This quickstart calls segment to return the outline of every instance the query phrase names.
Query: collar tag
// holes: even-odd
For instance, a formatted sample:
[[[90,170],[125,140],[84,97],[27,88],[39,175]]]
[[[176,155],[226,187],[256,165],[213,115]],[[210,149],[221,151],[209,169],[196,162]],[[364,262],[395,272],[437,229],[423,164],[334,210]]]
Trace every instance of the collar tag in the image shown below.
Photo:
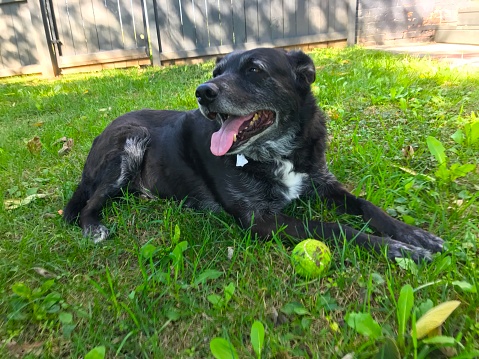
[[[242,167],[248,163],[248,161],[244,155],[242,154],[237,154],[236,166],[238,167]]]

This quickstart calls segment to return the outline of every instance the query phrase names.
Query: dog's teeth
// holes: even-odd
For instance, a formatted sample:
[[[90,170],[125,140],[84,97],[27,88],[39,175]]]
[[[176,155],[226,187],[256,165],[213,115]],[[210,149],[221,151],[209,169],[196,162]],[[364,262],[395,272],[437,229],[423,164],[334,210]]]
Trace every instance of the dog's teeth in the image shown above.
[[[258,113],[254,113],[256,114],[253,116],[252,122],[256,121],[259,117]]]
[[[236,142],[237,140],[237,136],[235,133],[233,136],[233,142]]]

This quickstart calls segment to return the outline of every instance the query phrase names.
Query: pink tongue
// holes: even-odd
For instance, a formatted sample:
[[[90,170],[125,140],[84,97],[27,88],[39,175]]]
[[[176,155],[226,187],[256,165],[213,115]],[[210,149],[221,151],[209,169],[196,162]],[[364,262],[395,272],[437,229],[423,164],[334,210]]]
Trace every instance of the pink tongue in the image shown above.
[[[211,144],[210,149],[212,153],[216,156],[222,156],[227,153],[233,144],[234,135],[238,134],[240,126],[247,120],[249,120],[254,116],[250,115],[240,117],[231,117],[226,120],[223,124],[219,131],[213,133],[211,140]]]

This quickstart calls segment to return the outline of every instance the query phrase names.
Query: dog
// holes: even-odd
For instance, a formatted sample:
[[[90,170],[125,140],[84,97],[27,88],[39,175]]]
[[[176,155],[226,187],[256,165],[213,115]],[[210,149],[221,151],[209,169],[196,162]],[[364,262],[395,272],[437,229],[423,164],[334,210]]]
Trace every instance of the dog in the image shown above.
[[[92,238],[94,242],[100,242],[107,238],[109,231],[101,222],[101,212],[108,199],[120,195],[123,189],[153,198],[173,198],[194,209],[216,211],[223,210],[232,215],[240,226],[260,238],[268,239],[278,228],[282,228],[280,235],[291,241],[312,237],[336,243],[347,240],[367,249],[386,253],[389,258],[408,256],[416,261],[430,260],[433,253],[443,251],[443,240],[435,235],[397,220],[370,202],[349,193],[328,169],[325,155],[327,144],[326,115],[318,106],[310,88],[316,77],[315,66],[311,58],[301,51],[288,51],[272,48],[259,48],[246,51],[236,51],[217,59],[212,79],[198,86],[195,93],[199,109],[185,111],[141,110],[127,113],[112,121],[94,141],[84,167],[80,183],[64,210],[64,219],[70,223],[79,222],[84,235]],[[296,198],[318,196],[328,205],[341,212],[360,216],[376,231],[374,236],[340,224],[311,220],[306,223],[281,211]]]

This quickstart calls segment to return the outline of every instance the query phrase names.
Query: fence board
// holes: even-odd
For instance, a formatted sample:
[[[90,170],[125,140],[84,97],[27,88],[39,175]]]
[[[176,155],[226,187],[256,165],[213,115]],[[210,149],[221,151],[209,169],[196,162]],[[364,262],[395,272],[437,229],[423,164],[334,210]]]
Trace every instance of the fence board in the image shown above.
[[[84,31],[87,50],[88,53],[96,52],[100,50],[99,41],[96,25],[95,16],[92,3],[90,0],[84,0],[80,2],[80,8],[79,8],[82,20]]]
[[[117,9],[118,17],[120,21],[121,35],[121,47],[116,47],[118,48],[127,49],[134,48],[137,46],[135,34],[136,32],[135,25],[135,20],[132,14],[133,10],[132,6],[132,2],[129,0],[118,0]]]
[[[308,34],[313,34],[322,32],[321,31],[321,24],[322,20],[321,13],[320,0],[309,0],[309,5],[308,3],[310,21],[309,23]]]
[[[41,60],[43,68],[50,72],[43,59],[50,60],[55,72],[56,61],[66,68],[89,65],[102,67],[105,62],[113,67],[147,59],[149,43],[145,26],[149,25],[154,62],[158,65],[161,59],[169,60],[182,58],[215,55],[228,52],[235,49],[246,49],[258,46],[289,46],[315,42],[342,40],[354,41],[354,0],[166,0],[44,0],[50,3],[55,26],[50,32],[57,33],[59,41],[57,59],[50,54],[50,59],[46,55],[52,50],[51,43],[42,49],[43,56],[30,50],[45,41],[43,32],[37,36],[28,36],[32,31],[33,9],[37,12],[35,29],[43,28],[37,24],[42,18],[41,11],[37,11],[43,1],[34,6],[30,6],[35,0],[9,1],[8,6],[0,1],[0,68],[7,68],[9,73],[16,72],[18,68],[29,66],[28,71],[33,71],[32,65]],[[7,72],[2,70],[0,76]]]
[[[147,33],[145,28],[144,15],[142,5],[143,1],[133,0],[131,2],[131,9],[126,12],[131,12],[134,29],[134,33],[125,32],[124,37],[129,38],[135,39],[134,40],[135,45],[131,47],[124,47],[125,49],[132,48],[138,48],[142,47],[147,46]],[[126,6],[125,9],[129,9]]]
[[[245,0],[245,5],[246,27],[246,42],[257,42],[259,37],[258,10],[258,0]]]
[[[258,41],[271,41],[272,37],[271,34],[271,0],[262,0],[258,2]]]
[[[157,7],[155,9],[157,13],[156,23],[158,30],[160,41],[160,52],[169,52],[173,51],[172,48],[170,39],[167,13],[168,11],[168,1],[165,1],[164,7],[155,6]]]
[[[295,0],[284,0],[283,4],[284,22],[284,38],[293,37],[297,36],[296,35],[296,7]]]
[[[32,27],[36,31],[32,31],[32,36],[34,40],[40,64],[38,68],[43,75],[47,77],[52,77],[59,74],[56,59],[53,52],[53,49],[47,41],[45,41],[47,35],[45,30],[44,23],[45,19],[42,19],[42,12],[40,6],[40,2],[34,1],[28,1],[27,4],[30,15]],[[28,66],[31,68],[35,66]],[[23,71],[24,68],[20,69]]]
[[[59,41],[61,42],[59,46],[60,50],[60,55],[75,55],[73,40],[72,42],[71,28],[69,22],[69,18],[66,5],[64,1],[58,0],[53,0],[53,10],[55,14],[56,25],[58,30]]]
[[[220,7],[220,15],[222,31],[222,40],[221,45],[228,45],[233,44],[234,35],[233,18],[232,16],[233,10],[232,4],[228,2],[224,2],[220,1],[219,3]]]
[[[336,0],[335,5],[336,3],[335,14],[335,31],[344,31],[347,29],[348,21],[348,16],[347,5],[345,0]]]
[[[83,22],[80,10],[80,0],[72,1],[67,1],[65,0],[68,17],[69,24],[70,24],[72,40],[75,54],[79,54],[88,53],[88,50],[84,30],[83,26]]]
[[[96,23],[97,31],[99,35],[100,51],[106,51],[114,49],[123,48],[122,34],[122,30],[120,26],[119,18],[115,18],[115,15],[118,16],[117,4],[113,2],[115,0],[91,0],[94,6],[95,16],[98,20]],[[116,13],[114,12],[116,7]]]
[[[180,6],[178,0],[172,0],[171,3],[171,10],[168,15],[170,28],[171,38],[176,49],[177,48],[182,48],[183,40],[182,28],[181,23],[181,13]]]
[[[320,33],[327,33],[329,29],[329,0],[319,0],[320,2],[319,6],[321,10],[320,29]]]
[[[223,34],[221,26],[220,15],[217,1],[215,4],[215,0],[206,0],[207,19],[208,37],[209,41],[208,42],[208,46],[220,46],[222,43]]]
[[[183,37],[183,48],[186,50],[191,50],[196,48],[196,36],[195,21],[194,6],[191,6],[191,0],[181,0],[182,17]]]
[[[28,16],[28,9],[19,3],[13,5],[6,8],[10,10],[10,14],[12,18],[13,29],[15,34],[19,56],[21,66],[25,66],[30,65],[36,63],[30,59],[30,49],[34,48],[28,39],[32,39],[28,36],[29,32],[25,26],[24,27],[25,22],[23,21],[24,17],[21,16],[22,10],[26,10]]]
[[[246,23],[245,0],[236,0],[232,2],[232,10],[234,38],[234,44],[241,44],[246,42]]]
[[[21,62],[18,50],[16,38],[14,28],[13,21],[10,10],[11,6],[15,6],[18,4],[9,4],[5,6],[0,6],[0,18],[4,19],[4,21],[0,22],[0,42],[2,45],[0,49],[3,62],[5,67],[10,68],[14,68],[21,67]]]
[[[161,53],[160,56],[163,61],[167,60],[186,59],[205,56],[211,56],[228,53],[235,50],[245,50],[252,49],[256,47],[283,47],[294,46],[300,44],[306,44],[345,40],[347,39],[347,32],[332,32],[327,34],[320,34],[278,39],[268,42],[245,42],[240,44],[230,45],[224,45],[216,47],[211,47],[186,51],[181,51],[165,53],[166,52]]]
[[[308,8],[308,4],[309,0],[304,0],[306,1],[297,1],[296,4],[296,16],[295,20],[296,24],[296,34],[297,36],[301,36],[308,35],[309,33],[309,19],[311,14],[309,13]]]
[[[204,0],[194,0],[195,12],[196,41],[197,48],[204,48],[208,47],[208,39],[207,16],[207,12],[206,5]]]
[[[283,30],[283,19],[284,15],[283,8],[283,0],[271,0],[271,38],[274,39],[283,38],[284,35]]]
[[[327,32],[334,31],[335,27],[335,19],[336,3],[332,2],[329,2],[328,15],[328,23]]]

